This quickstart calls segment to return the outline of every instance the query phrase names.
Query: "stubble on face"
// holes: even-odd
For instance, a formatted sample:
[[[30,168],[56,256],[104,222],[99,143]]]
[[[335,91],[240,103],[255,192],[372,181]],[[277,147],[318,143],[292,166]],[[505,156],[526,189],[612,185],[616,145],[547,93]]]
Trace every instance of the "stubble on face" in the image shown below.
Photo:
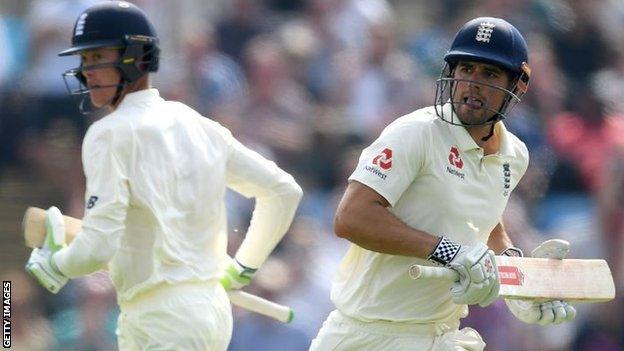
[[[501,108],[507,93],[502,89],[506,89],[509,82],[508,74],[499,68],[490,64],[460,61],[453,72],[453,78],[460,80],[455,82],[451,98],[453,102],[454,109],[462,123],[466,125],[482,125],[488,122]]]

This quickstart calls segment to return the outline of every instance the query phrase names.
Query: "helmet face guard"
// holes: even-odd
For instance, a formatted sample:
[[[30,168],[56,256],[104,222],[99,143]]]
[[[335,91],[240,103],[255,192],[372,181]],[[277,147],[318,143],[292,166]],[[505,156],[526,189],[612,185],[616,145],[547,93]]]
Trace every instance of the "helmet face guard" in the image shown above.
[[[471,126],[490,125],[506,118],[508,113],[520,102],[522,97],[527,91],[530,74],[530,69],[526,62],[523,66],[523,72],[513,80],[510,87],[502,87],[476,81],[463,79],[457,79],[453,77],[453,70],[449,64],[446,64],[436,82],[436,90],[434,107],[439,118],[450,124],[462,126]],[[461,120],[461,116],[457,112],[460,106],[468,103],[459,97],[457,93],[458,82],[463,82],[481,87],[483,91],[496,91],[504,93],[503,103],[499,106],[490,106],[486,104],[482,107],[488,118],[484,118],[482,122],[476,123],[469,123]],[[446,103],[451,105],[450,111],[446,111],[443,107]]]
[[[156,38],[137,36],[126,36],[124,40],[126,44],[121,49],[122,51],[118,60],[114,62],[85,66],[81,64],[79,67],[65,71],[62,75],[65,85],[69,94],[77,99],[79,108],[81,114],[90,114],[100,109],[91,106],[89,96],[92,89],[99,89],[115,87],[117,91],[115,95],[104,107],[116,103],[120,96],[121,92],[126,85],[135,81],[151,71],[156,71],[158,68],[158,55],[159,51]],[[103,69],[106,68],[115,68],[121,73],[121,78],[118,84],[90,88],[87,86],[86,79],[83,72],[93,70]],[[85,51],[97,49],[101,47],[91,47],[74,53],[78,54]]]
[[[527,91],[531,72],[528,63],[528,52],[526,42],[520,33],[513,25],[502,19],[490,17],[480,17],[467,22],[457,33],[449,50],[444,57],[445,63],[439,78],[436,82],[435,109],[437,114],[442,120],[455,125],[492,125],[506,117]],[[456,93],[458,82],[463,82],[477,86],[485,90],[503,92],[505,95],[501,106],[482,106],[487,117],[482,122],[474,123],[465,123],[458,118],[462,117],[457,115],[458,107],[466,102],[459,99]],[[509,74],[511,81],[509,87],[495,86],[476,81],[457,79],[453,77],[454,69],[460,61],[481,62],[497,66]],[[449,102],[451,106],[451,111],[446,111],[441,107]]]
[[[98,111],[101,109],[92,105],[90,99],[90,94],[91,90],[115,87],[117,90],[116,94],[102,108],[109,106],[115,102],[124,86],[123,81],[118,84],[96,87],[98,88],[90,88],[87,86],[86,79],[82,72],[88,70],[92,70],[106,68],[115,67],[116,63],[106,63],[97,65],[85,66],[81,65],[80,67],[65,71],[62,75],[66,88],[71,97],[75,99],[78,105],[80,113],[84,115],[88,115]]]

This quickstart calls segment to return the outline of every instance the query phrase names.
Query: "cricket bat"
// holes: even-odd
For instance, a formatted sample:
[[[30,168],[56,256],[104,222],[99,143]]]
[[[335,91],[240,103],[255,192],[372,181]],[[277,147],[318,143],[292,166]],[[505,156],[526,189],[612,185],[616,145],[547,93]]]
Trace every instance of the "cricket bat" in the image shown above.
[[[291,322],[294,317],[294,312],[291,308],[239,290],[228,291],[228,293],[231,303],[247,310],[270,317],[285,323]],[[45,239],[46,233],[45,221],[47,212],[43,209],[35,207],[29,207],[25,212],[22,223],[23,233],[26,246],[32,248],[41,247]],[[78,219],[68,216],[64,216],[66,236],[66,242],[69,244],[82,229],[82,221]]]
[[[615,288],[613,278],[609,267],[606,261],[601,259],[556,259],[502,256],[495,257],[499,273],[500,287],[499,297],[512,299],[553,300],[567,300],[571,302],[605,302],[615,298]],[[409,275],[414,279],[439,279],[451,282],[459,281],[459,273],[451,268],[414,265],[409,268]]]

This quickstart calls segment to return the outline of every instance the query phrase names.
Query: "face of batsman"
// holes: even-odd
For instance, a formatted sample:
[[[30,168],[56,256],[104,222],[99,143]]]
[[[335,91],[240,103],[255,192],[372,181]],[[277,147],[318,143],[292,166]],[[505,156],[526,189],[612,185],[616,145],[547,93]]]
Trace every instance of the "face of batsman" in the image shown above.
[[[115,97],[117,92],[118,85],[121,81],[121,75],[115,64],[120,56],[119,49],[113,48],[100,48],[92,50],[86,51],[80,54],[81,59],[82,73],[87,87],[89,91],[90,98],[92,105],[98,108],[110,104]]]
[[[510,82],[509,74],[504,70],[494,65],[472,61],[459,61],[453,72],[454,81],[451,88],[451,95],[450,99],[456,113],[463,124],[468,125],[480,125],[484,124],[490,120],[499,112],[507,97],[507,88]]]
[[[530,75],[527,46],[523,37],[515,27],[503,19],[490,17],[480,17],[467,22],[458,32],[444,58],[445,63],[439,78],[436,82],[436,96],[435,101],[436,113],[442,120],[455,125],[466,125],[477,126],[493,124],[507,117],[507,115],[527,91]],[[451,109],[441,107],[450,103]]]

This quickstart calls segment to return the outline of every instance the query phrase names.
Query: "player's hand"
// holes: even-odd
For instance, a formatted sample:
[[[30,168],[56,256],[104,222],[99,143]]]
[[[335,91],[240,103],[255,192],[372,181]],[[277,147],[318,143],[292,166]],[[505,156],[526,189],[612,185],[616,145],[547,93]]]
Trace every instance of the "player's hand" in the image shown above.
[[[449,267],[459,272],[460,278],[459,282],[454,283],[451,289],[453,301],[457,304],[478,304],[483,307],[488,306],[497,298],[500,286],[498,276],[498,272],[494,258],[494,253],[484,244],[480,243],[473,246],[462,246],[456,257],[449,263]]]
[[[454,283],[451,289],[453,301],[457,304],[478,304],[484,307],[492,303],[498,295],[499,289],[498,271],[495,263],[493,251],[488,249],[486,245],[481,243],[471,246],[462,246],[444,237],[443,236],[434,250],[429,256],[428,259],[456,270],[459,274],[460,280]]]
[[[560,300],[556,300],[544,302],[536,302],[529,300],[518,300],[504,299],[507,305],[512,314],[525,323],[543,325],[558,324],[572,320],[576,314],[576,309],[565,301]],[[532,251],[532,257],[541,258],[564,259],[569,251],[569,242],[558,239],[552,239],[544,242]]]
[[[229,265],[226,269],[222,278],[221,281],[222,286],[227,290],[235,290],[240,289],[248,285],[253,277],[257,269],[250,268],[243,265],[239,263],[236,259],[232,259]]]
[[[66,246],[65,241],[65,230],[63,217],[59,209],[53,206],[47,210],[46,221],[46,237],[42,248],[38,248],[34,249],[26,265],[26,270],[44,287],[52,293],[56,293],[67,283],[68,278],[63,275],[54,264],[53,259],[53,254],[59,250]]]
[[[46,227],[46,237],[43,245],[43,249],[48,249],[53,253],[65,247],[66,246],[65,239],[65,228],[64,219],[62,213],[57,207],[53,206],[46,211],[46,219],[45,223]]]

